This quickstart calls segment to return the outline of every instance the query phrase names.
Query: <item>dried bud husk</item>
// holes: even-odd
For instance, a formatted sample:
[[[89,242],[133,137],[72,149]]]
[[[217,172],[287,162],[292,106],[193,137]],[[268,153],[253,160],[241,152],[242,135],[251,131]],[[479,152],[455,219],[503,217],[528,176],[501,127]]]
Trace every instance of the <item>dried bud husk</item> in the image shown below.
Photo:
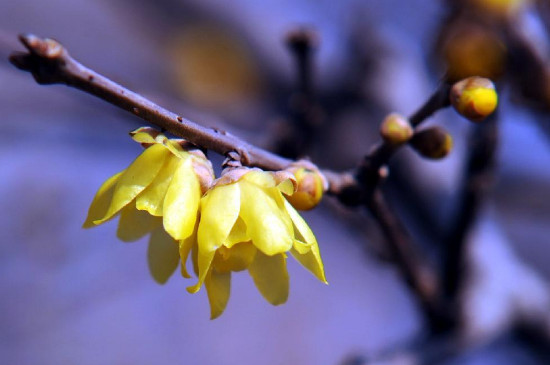
[[[496,92],[495,87],[492,81],[488,79],[479,77],[469,77],[453,85],[450,94],[450,101],[456,111],[463,116],[473,122],[480,122],[495,111],[498,104],[498,96]]]
[[[285,171],[292,173],[296,180],[297,184],[296,191],[291,195],[286,196],[288,201],[298,210],[310,210],[317,206],[321,200],[324,192],[327,188],[327,182],[325,178],[316,166],[310,162],[305,160],[300,160],[290,165]]]
[[[387,116],[383,121],[380,127],[380,133],[383,139],[388,143],[395,145],[399,145],[407,142],[412,137],[414,132],[413,128],[408,119],[396,113],[392,113]]]
[[[435,126],[416,132],[409,143],[419,154],[425,157],[433,159],[440,159],[448,155],[452,149],[453,145],[452,137],[441,127]]]

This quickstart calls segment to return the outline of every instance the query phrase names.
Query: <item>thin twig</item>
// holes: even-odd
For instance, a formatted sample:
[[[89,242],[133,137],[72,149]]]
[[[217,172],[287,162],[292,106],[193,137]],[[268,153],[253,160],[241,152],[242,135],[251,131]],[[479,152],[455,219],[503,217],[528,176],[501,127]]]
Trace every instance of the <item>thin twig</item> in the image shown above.
[[[383,142],[378,145],[363,159],[362,163],[358,168],[356,173],[357,179],[363,186],[366,193],[364,199],[368,199],[368,195],[374,190],[380,181],[380,179],[384,174],[380,174],[380,169],[389,162],[390,158],[403,146],[399,145],[393,145],[386,142]],[[426,102],[414,113],[409,118],[410,123],[415,128],[437,111],[450,105],[449,94],[451,85],[443,81],[438,88]]]
[[[101,98],[171,133],[176,136],[184,138],[197,145],[224,155],[232,151],[238,152],[243,160],[243,164],[250,166],[256,166],[270,170],[279,170],[289,165],[292,161],[251,145],[231,135],[207,128],[193,122],[163,108],[138,94],[131,91],[90,69],[73,59],[62,45],[56,41],[49,39],[41,39],[32,35],[21,35],[20,40],[31,53],[18,53],[11,56],[10,61],[20,69],[31,72],[38,83],[43,84],[65,84]]]
[[[379,224],[383,232],[387,239],[387,246],[393,259],[400,269],[403,276],[407,284],[418,297],[422,309],[428,321],[429,326],[435,330],[439,327],[440,320],[443,314],[439,306],[437,295],[439,291],[439,282],[436,271],[418,251],[418,247],[412,244],[412,240],[407,230],[397,216],[393,213],[380,190],[376,189],[372,195],[371,199],[366,201],[365,205]]]

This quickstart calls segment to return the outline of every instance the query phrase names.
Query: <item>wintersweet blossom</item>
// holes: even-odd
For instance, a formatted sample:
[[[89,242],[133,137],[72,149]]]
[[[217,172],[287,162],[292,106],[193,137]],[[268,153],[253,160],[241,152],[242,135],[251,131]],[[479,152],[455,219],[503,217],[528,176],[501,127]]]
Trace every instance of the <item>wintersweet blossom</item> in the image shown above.
[[[101,186],[93,200],[83,227],[89,228],[103,223],[120,214],[117,235],[120,239],[126,242],[134,241],[149,233],[148,261],[152,276],[160,283],[166,282],[179,264],[179,247],[178,242],[192,236],[198,216],[200,198],[213,181],[214,176],[211,164],[201,151],[194,149],[183,140],[169,139],[154,129],[148,128],[141,128],[131,133],[132,138],[144,146],[145,150],[128,168],[112,176]]]
[[[270,304],[277,305],[286,302],[289,289],[289,279],[286,267],[287,252],[289,253],[320,280],[326,283],[323,265],[316,239],[309,227],[281,193],[292,195],[296,188],[296,182],[292,174],[287,172],[269,172],[241,167],[233,169],[217,180],[201,199],[200,208],[200,220],[196,226],[195,235],[180,244],[183,274],[187,274],[185,264],[190,252],[194,251],[193,263],[198,273],[198,283],[187,290],[194,294],[205,284],[211,308],[211,318],[216,318],[223,312],[229,299],[231,272],[241,271],[247,269],[260,293]]]

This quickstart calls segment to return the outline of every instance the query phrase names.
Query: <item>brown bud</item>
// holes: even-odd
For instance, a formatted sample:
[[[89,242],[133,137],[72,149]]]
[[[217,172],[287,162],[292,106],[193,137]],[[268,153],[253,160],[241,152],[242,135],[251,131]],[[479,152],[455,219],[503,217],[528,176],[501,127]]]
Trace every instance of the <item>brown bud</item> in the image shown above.
[[[386,142],[391,144],[396,145],[402,144],[408,141],[413,135],[413,128],[408,119],[396,113],[392,113],[387,116],[383,121],[380,127],[380,133],[382,137]]]
[[[419,154],[425,157],[433,159],[439,159],[448,155],[452,149],[453,143],[452,137],[441,127],[435,126],[416,132],[409,143]]]

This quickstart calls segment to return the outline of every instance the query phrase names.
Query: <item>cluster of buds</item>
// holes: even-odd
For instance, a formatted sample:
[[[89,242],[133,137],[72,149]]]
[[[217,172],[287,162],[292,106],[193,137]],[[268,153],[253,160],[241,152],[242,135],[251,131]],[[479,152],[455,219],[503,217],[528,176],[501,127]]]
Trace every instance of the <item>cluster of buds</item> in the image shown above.
[[[447,156],[453,148],[453,140],[451,136],[443,127],[435,126],[416,130],[407,118],[396,113],[391,113],[383,120],[380,126],[380,134],[387,145],[398,146],[407,143],[422,156],[433,159],[440,159]],[[450,103],[459,114],[473,122],[480,122],[493,113],[498,105],[498,97],[494,85],[489,79],[478,77],[469,77],[454,84],[450,93]]]
[[[150,233],[148,255],[149,267],[154,279],[160,283],[166,282],[181,261],[181,275],[190,278],[186,265],[190,255],[198,282],[187,290],[195,294],[204,284],[209,298],[212,318],[216,318],[224,311],[229,299],[231,273],[247,269],[260,292],[268,302],[275,305],[284,303],[288,297],[289,281],[286,266],[287,252],[326,284],[324,269],[316,239],[308,225],[294,208],[293,203],[299,209],[310,209],[319,203],[327,184],[319,171],[312,163],[298,162],[290,166],[288,170],[273,172],[239,166],[225,169],[217,180],[210,162],[201,150],[181,139],[170,139],[152,128],[141,128],[131,133],[132,138],[146,149],[127,169],[108,179],[99,189],[90,207],[84,228],[93,227],[120,215],[117,236],[124,241],[134,241]]]

